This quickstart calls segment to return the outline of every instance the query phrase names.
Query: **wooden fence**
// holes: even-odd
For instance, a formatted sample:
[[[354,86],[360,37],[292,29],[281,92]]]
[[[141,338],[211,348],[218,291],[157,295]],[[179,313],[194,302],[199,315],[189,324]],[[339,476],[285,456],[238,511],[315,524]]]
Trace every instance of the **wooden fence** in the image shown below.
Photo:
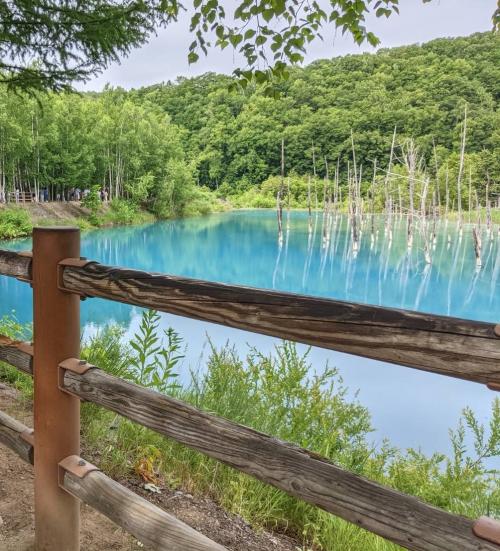
[[[192,551],[225,549],[114,481],[79,456],[79,400],[93,402],[206,455],[413,551],[500,551],[500,523],[485,516],[475,521],[447,512],[345,470],[317,454],[201,410],[169,396],[121,380],[78,358],[79,298],[99,297],[389,362],[484,384],[493,390],[500,390],[500,327],[493,324],[202,281],[107,266],[80,258],[78,230],[42,228],[34,230],[33,254],[0,251],[0,273],[32,284],[34,299],[34,346],[0,337],[0,359],[35,377],[34,431],[0,412],[0,441],[35,466],[35,534],[37,550],[79,550],[79,500],[94,507],[151,548]]]

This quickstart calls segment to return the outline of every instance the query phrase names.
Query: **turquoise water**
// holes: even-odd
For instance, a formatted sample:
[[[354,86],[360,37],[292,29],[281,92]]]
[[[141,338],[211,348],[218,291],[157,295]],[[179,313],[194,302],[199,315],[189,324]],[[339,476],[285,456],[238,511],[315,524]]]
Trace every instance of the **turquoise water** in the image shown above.
[[[372,244],[368,228],[363,228],[359,251],[353,253],[346,218],[340,219],[325,247],[322,239],[320,215],[314,235],[309,237],[306,212],[292,212],[282,247],[277,242],[275,213],[268,211],[241,211],[204,217],[172,221],[139,227],[114,228],[85,233],[82,237],[82,255],[100,262],[209,280],[267,288],[494,322],[500,322],[500,249],[497,236],[492,240],[483,238],[483,267],[477,271],[470,233],[466,228],[460,240],[453,224],[439,226],[431,265],[425,263],[421,243],[417,237],[410,255],[407,251],[404,220],[396,221],[391,243],[384,234],[383,220],[376,220],[378,238]],[[371,411],[376,429],[372,439],[379,443],[384,436],[400,447],[420,447],[427,452],[448,450],[448,428],[455,426],[462,408],[471,405],[483,421],[488,420],[493,393],[480,385],[315,348],[309,356],[314,370],[328,363],[338,367],[345,383]],[[187,355],[182,368],[184,376],[192,368],[202,367],[207,350],[207,334],[216,346],[233,342],[243,355],[250,345],[265,351],[271,350],[276,342],[271,338],[164,314],[164,323],[175,327],[188,344]],[[110,321],[120,322],[132,333],[137,327],[140,309],[97,299],[82,302],[82,327],[87,334]],[[31,321],[31,291],[28,285],[0,276],[0,315],[14,311],[21,321]],[[2,244],[4,248],[25,249],[31,247],[28,239]]]

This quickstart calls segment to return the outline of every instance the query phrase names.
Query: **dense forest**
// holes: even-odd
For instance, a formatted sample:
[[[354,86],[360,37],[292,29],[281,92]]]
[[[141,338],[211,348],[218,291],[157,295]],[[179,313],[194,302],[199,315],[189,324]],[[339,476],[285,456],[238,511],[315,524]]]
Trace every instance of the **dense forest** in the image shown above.
[[[286,169],[301,174],[312,173],[312,145],[316,150],[319,175],[325,174],[324,157],[334,166],[339,158],[344,169],[351,156],[351,128],[354,134],[358,162],[369,166],[375,158],[382,165],[387,164],[393,131],[396,126],[400,144],[406,138],[414,138],[428,165],[434,165],[434,143],[440,167],[449,160],[451,170],[458,164],[464,108],[468,107],[467,156],[473,170],[474,184],[482,184],[487,174],[498,183],[500,172],[500,118],[498,110],[500,91],[500,39],[497,34],[485,33],[463,38],[435,40],[426,44],[381,50],[376,54],[353,55],[315,62],[303,69],[294,69],[289,80],[282,84],[282,97],[278,100],[266,97],[257,88],[244,93],[228,92],[229,77],[212,74],[142,89],[132,94],[158,104],[172,117],[172,121],[188,130],[187,155],[196,160],[199,183],[213,187],[224,183],[241,187],[258,183],[280,171],[280,141],[286,140]]]
[[[15,201],[14,189],[18,189],[39,198],[41,190],[47,191],[49,199],[63,198],[69,199],[77,188],[81,197],[85,190],[105,189],[110,200],[124,198],[147,207],[161,217],[183,214],[184,210],[200,204],[199,213],[210,206],[212,200],[208,192],[196,186],[194,175],[195,165],[187,161],[184,151],[185,131],[170,121],[170,117],[154,104],[144,101],[134,101],[125,91],[108,89],[99,94],[52,94],[31,98],[15,95],[0,86],[0,198]]]
[[[231,198],[281,172],[281,146],[284,141],[286,174],[304,176],[314,173],[323,178],[328,163],[344,175],[354,156],[368,183],[374,161],[382,174],[387,168],[393,138],[396,131],[393,165],[404,165],[402,148],[410,142],[418,153],[418,171],[431,173],[444,193],[444,181],[457,182],[462,144],[464,148],[462,173],[463,198],[466,202],[469,189],[475,189],[483,201],[487,182],[491,198],[498,194],[500,178],[500,117],[497,106],[500,93],[500,39],[497,33],[483,33],[464,38],[434,40],[426,44],[382,50],[375,54],[353,55],[318,61],[304,68],[295,68],[282,84],[279,98],[268,98],[258,85],[241,90],[230,89],[231,77],[210,74],[130,91],[108,88],[101,93],[45,95],[35,99],[14,95],[0,87],[0,179],[2,194],[17,187],[32,190],[48,187],[52,198],[65,189],[99,186],[107,188],[110,198],[123,197],[140,202],[163,215],[180,213],[202,186],[218,190],[219,195]],[[450,186],[450,201],[455,201],[456,183]],[[468,122],[464,144],[464,119]]]

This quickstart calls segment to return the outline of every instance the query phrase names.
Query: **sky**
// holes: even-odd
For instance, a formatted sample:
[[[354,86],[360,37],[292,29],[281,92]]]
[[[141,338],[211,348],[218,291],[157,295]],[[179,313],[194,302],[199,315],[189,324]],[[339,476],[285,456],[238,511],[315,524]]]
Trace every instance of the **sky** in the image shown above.
[[[210,71],[229,74],[236,68],[244,65],[241,59],[229,49],[222,52],[216,49],[210,50],[207,58],[201,56],[197,64],[189,65],[187,61],[188,48],[193,39],[189,31],[189,16],[184,15],[178,22],[163,29],[144,46],[135,50],[126,58],[112,65],[100,75],[85,84],[77,87],[82,90],[101,90],[107,83],[128,89],[173,80],[180,76],[196,76]],[[425,42],[440,37],[464,36],[477,32],[489,31],[492,27],[491,18],[496,6],[496,0],[434,0],[426,5],[420,0],[400,0],[400,15],[379,19],[372,17],[367,18],[367,27],[381,39],[380,47],[391,47]],[[330,28],[324,34],[325,41],[317,40],[309,45],[305,63],[309,63],[317,59],[328,58],[346,54],[376,51],[368,45],[358,46],[348,37]],[[231,5],[225,1],[224,6]],[[238,5],[233,0],[232,5]]]

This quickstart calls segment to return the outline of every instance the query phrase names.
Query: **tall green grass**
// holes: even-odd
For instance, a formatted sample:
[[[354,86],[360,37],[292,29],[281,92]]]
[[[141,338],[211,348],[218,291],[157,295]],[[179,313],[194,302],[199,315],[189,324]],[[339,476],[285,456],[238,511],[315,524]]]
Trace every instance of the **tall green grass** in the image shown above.
[[[498,472],[488,467],[490,459],[500,457],[500,400],[493,401],[491,420],[488,427],[482,427],[471,410],[466,409],[457,429],[451,432],[453,456],[435,454],[429,457],[416,450],[401,451],[387,442],[379,449],[371,444],[370,433],[372,429],[369,411],[356,400],[348,399],[347,390],[335,369],[327,366],[314,375],[307,354],[299,354],[294,344],[283,341],[270,356],[251,349],[244,360],[230,345],[220,349],[212,347],[206,371],[192,373],[189,384],[179,387],[175,382],[174,361],[167,364],[172,383],[167,392],[200,408],[312,450],[351,471],[413,495],[450,511],[475,518],[481,515],[500,516],[500,495]],[[375,536],[189,449],[91,405],[85,405],[85,440],[94,449],[98,449],[102,467],[117,476],[128,476],[140,465],[149,464],[152,475],[168,485],[211,496],[229,510],[242,516],[254,525],[268,527],[295,535],[306,547],[329,550],[389,550],[397,547]],[[161,355],[179,359],[179,340],[168,338],[164,349],[159,342],[157,317],[145,313],[140,331],[133,339],[131,347],[123,346],[119,330],[110,327],[92,339],[85,351],[89,360],[110,372],[137,382],[145,365],[154,366],[165,390]],[[157,335],[158,340],[145,342],[145,336]],[[465,442],[474,442],[471,450]]]
[[[301,355],[293,343],[283,342],[268,356],[252,348],[244,359],[230,345],[219,349],[212,346],[206,370],[191,373],[190,381],[182,386],[177,383],[176,366],[182,355],[182,344],[177,334],[171,329],[161,336],[158,316],[150,311],[144,314],[140,329],[129,344],[123,344],[123,329],[112,326],[103,329],[83,346],[82,355],[109,373],[171,394],[197,407],[312,450],[351,471],[415,496],[444,509],[473,518],[485,514],[500,518],[500,497],[499,472],[491,466],[500,455],[500,399],[493,400],[489,426],[482,426],[469,408],[465,410],[456,430],[450,432],[453,453],[450,458],[440,453],[428,457],[417,450],[400,451],[388,442],[377,448],[370,443],[372,428],[369,411],[355,399],[351,399],[336,370],[328,365],[314,374],[306,353]],[[361,551],[398,549],[395,545],[300,501],[174,442],[91,404],[84,404],[82,414],[83,436],[86,450],[98,457],[101,468],[115,476],[146,476],[162,484],[209,496],[254,525],[284,531],[293,536],[307,549]],[[4,368],[0,375],[5,378],[9,368]]]

